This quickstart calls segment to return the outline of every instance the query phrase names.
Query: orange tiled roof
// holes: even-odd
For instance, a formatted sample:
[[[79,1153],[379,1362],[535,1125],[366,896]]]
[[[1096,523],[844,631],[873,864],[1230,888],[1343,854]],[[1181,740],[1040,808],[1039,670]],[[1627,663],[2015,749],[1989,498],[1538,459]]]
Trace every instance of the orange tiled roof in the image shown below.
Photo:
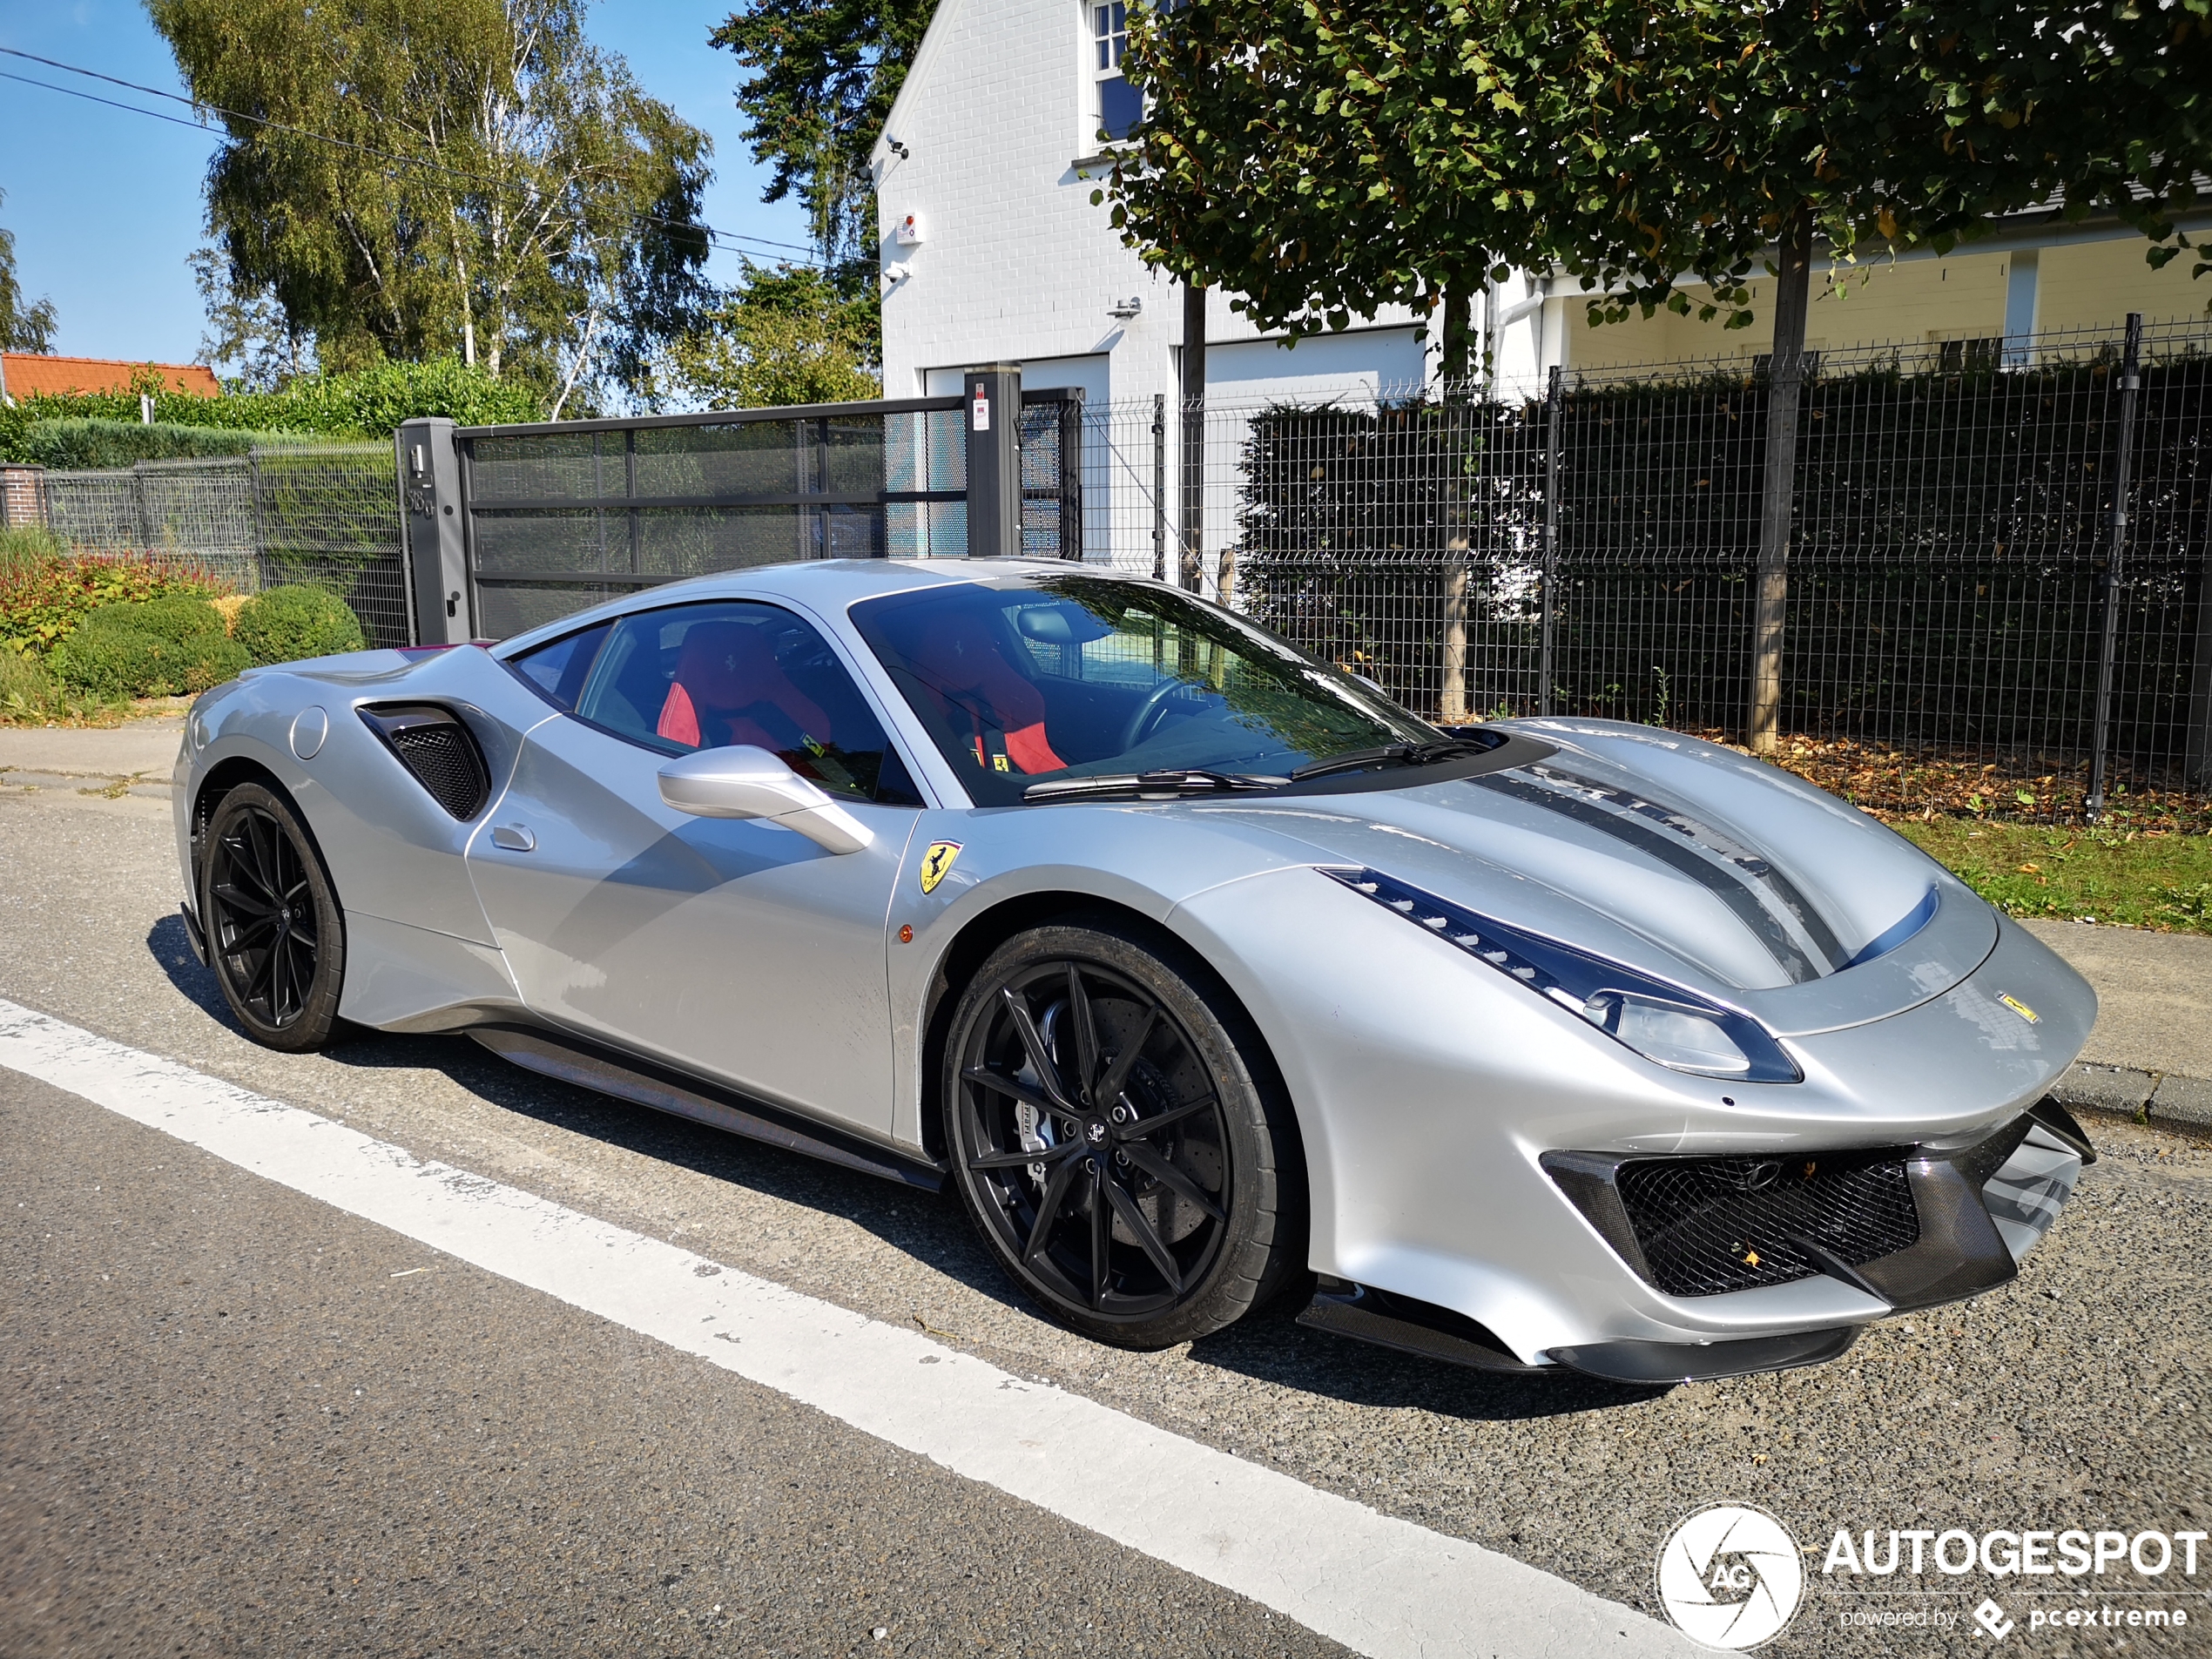
[[[0,354],[0,372],[10,396],[20,399],[40,394],[126,391],[134,374],[143,368],[152,368],[174,392],[212,397],[221,390],[212,369],[206,366],[171,364],[10,353]]]

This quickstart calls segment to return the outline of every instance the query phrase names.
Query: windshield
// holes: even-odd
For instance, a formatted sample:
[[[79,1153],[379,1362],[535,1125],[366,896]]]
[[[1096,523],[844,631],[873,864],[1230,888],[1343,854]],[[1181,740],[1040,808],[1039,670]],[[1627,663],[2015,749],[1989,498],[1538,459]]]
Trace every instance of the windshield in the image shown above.
[[[1072,573],[988,581],[864,601],[850,612],[858,628],[978,805],[1015,804],[1042,782],[1130,774],[1204,772],[1277,782],[1314,763],[1391,745],[1435,744],[1442,735],[1364,685],[1217,607],[1151,584],[1110,576]]]

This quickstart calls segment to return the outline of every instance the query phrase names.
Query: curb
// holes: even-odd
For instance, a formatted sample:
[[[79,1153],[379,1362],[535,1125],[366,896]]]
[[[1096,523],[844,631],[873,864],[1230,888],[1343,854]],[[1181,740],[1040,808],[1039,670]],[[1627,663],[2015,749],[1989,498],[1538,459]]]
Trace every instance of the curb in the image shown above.
[[[2121,1117],[2139,1124],[2212,1140],[2212,1080],[2113,1066],[2076,1062],[2053,1088],[2050,1096],[2067,1109]]]

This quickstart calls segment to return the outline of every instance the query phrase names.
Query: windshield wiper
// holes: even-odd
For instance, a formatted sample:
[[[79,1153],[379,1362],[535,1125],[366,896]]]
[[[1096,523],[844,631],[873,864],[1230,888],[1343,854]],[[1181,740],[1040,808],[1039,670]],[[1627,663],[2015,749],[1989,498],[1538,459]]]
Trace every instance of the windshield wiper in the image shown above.
[[[1028,786],[1022,799],[1028,802],[1100,795],[1134,794],[1142,799],[1173,799],[1192,794],[1273,789],[1291,781],[1285,777],[1193,769],[1174,769],[1138,773],[1105,774],[1042,782]]]
[[[1426,743],[1403,743],[1352,752],[1301,767],[1291,772],[1292,782],[1379,765],[1397,764],[1418,766],[1432,765],[1472,752],[1486,752],[1495,746],[1494,742],[1468,738],[1451,738]]]

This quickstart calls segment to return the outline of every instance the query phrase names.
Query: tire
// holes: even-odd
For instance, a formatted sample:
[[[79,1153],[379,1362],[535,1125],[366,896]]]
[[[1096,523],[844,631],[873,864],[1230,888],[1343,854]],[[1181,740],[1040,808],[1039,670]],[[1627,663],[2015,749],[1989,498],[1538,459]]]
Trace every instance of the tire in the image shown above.
[[[226,1001],[250,1037],[266,1047],[294,1053],[324,1047],[335,1027],[345,962],[344,921],[329,875],[312,838],[287,799],[259,784],[237,785],[224,796],[204,832],[199,900],[210,963]]]
[[[987,960],[963,992],[948,1028],[941,1098],[951,1176],[974,1224],[1013,1280],[1054,1318],[1096,1340],[1150,1350],[1194,1339],[1229,1325],[1269,1298],[1298,1262],[1304,1204],[1288,1115],[1263,1080],[1271,1075],[1255,1032],[1188,954],[1103,918],[1042,926],[1009,940]]]

